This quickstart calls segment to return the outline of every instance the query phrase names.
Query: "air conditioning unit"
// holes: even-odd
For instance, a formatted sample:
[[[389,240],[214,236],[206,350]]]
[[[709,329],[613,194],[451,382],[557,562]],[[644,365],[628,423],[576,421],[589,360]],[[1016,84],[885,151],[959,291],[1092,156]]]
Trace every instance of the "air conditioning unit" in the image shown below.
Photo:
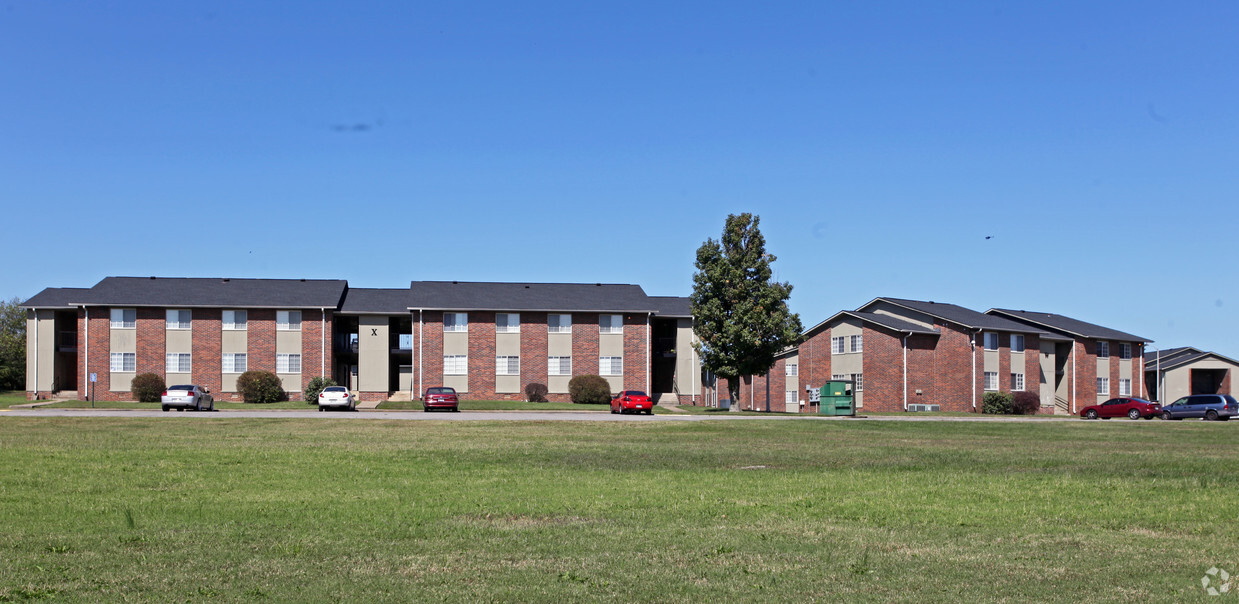
[[[936,404],[909,404],[908,409],[909,412],[937,412],[940,410],[940,406]]]

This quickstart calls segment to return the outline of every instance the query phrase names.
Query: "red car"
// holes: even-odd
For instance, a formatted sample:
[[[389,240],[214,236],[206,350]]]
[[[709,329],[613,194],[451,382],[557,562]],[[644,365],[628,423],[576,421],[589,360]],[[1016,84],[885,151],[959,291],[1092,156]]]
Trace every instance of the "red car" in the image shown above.
[[[426,391],[422,398],[424,411],[428,412],[432,409],[448,409],[454,412],[459,412],[458,399],[454,388],[448,387],[429,387]]]
[[[647,414],[652,414],[654,404],[645,392],[632,390],[626,390],[618,393],[614,399],[610,402],[610,409],[612,414],[634,412],[639,413],[643,411]]]
[[[1142,418],[1151,419],[1161,414],[1161,406],[1157,403],[1135,397],[1122,397],[1109,400],[1101,404],[1085,407],[1080,412],[1081,417],[1088,419],[1108,419],[1114,417],[1127,417],[1134,420]]]

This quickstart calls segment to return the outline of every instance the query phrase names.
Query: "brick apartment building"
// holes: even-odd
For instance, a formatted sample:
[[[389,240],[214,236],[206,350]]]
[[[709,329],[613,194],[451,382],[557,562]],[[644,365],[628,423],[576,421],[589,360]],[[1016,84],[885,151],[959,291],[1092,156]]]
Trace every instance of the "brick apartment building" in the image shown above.
[[[237,399],[236,378],[247,369],[275,371],[291,398],[296,398],[313,377],[326,376],[359,392],[363,400],[385,399],[403,391],[415,396],[429,386],[453,386],[465,399],[522,399],[527,383],[546,383],[551,400],[567,400],[567,384],[573,375],[600,374],[615,389],[647,390],[659,398],[691,402],[701,394],[699,362],[692,350],[692,326],[688,298],[647,296],[637,285],[432,282],[412,282],[408,289],[351,288],[342,280],[227,279],[107,277],[91,288],[48,288],[24,303],[28,319],[27,396],[36,399],[59,393],[92,394],[98,400],[130,400],[130,382],[137,373],[159,373],[167,383],[200,383],[222,399]]]

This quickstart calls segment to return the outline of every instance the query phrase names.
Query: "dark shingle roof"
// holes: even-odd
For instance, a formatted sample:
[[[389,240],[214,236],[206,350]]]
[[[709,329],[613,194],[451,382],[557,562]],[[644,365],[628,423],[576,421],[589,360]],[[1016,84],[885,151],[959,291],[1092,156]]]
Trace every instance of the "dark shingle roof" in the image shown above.
[[[24,308],[73,308],[72,302],[83,302],[88,294],[90,288],[47,288],[42,291],[20,305]]]
[[[874,324],[899,332],[935,335],[941,334],[939,330],[930,328],[889,315],[845,310],[838,313],[810,328],[803,333],[808,334],[834,322],[839,318],[845,316],[853,317],[862,321]]]
[[[1204,351],[1190,347],[1178,347],[1166,349],[1149,351],[1147,348],[1143,355],[1145,362],[1156,362],[1160,356],[1162,362],[1187,354],[1198,354]]]
[[[1142,342],[1150,342],[1151,340],[1138,336],[1059,315],[1051,313],[1003,309],[991,309],[990,313],[1000,313],[1004,316],[1031,324],[1046,329],[1078,337],[1105,340],[1112,340]]]
[[[654,307],[657,315],[665,317],[687,318],[692,316],[691,301],[689,297],[659,296],[650,296],[649,300]]]
[[[377,314],[394,315],[407,314],[410,303],[410,291],[406,289],[348,288],[339,312],[345,314]]]
[[[560,284],[472,282],[414,281],[411,285],[409,308],[452,310],[498,310],[620,312],[651,312],[658,310],[640,286],[624,284]]]
[[[101,306],[210,307],[285,308],[337,308],[348,285],[344,280],[249,279],[123,277],[109,277],[102,280],[87,292],[85,300],[68,300]]]
[[[1206,358],[1215,358],[1239,366],[1239,362],[1219,354],[1211,352],[1206,352],[1191,348],[1176,349],[1177,353],[1169,357],[1163,354],[1159,362],[1155,356],[1151,360],[1146,354],[1144,368],[1146,372],[1155,372],[1159,367],[1163,371],[1190,364]]]
[[[1045,334],[1043,330],[1039,329],[1001,317],[978,312],[973,310],[952,304],[885,297],[879,297],[864,306],[861,310],[879,301],[883,301],[919,312],[972,329],[983,329],[1021,333]]]

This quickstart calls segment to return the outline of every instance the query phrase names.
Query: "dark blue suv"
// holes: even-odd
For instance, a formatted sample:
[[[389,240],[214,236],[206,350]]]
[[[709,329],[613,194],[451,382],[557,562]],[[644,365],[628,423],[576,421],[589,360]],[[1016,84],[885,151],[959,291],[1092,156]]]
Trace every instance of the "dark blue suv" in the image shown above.
[[[1181,398],[1170,404],[1162,407],[1161,418],[1167,420],[1177,420],[1185,418],[1202,418],[1206,420],[1228,420],[1233,416],[1239,415],[1239,401],[1230,395],[1208,394],[1198,394]]]

